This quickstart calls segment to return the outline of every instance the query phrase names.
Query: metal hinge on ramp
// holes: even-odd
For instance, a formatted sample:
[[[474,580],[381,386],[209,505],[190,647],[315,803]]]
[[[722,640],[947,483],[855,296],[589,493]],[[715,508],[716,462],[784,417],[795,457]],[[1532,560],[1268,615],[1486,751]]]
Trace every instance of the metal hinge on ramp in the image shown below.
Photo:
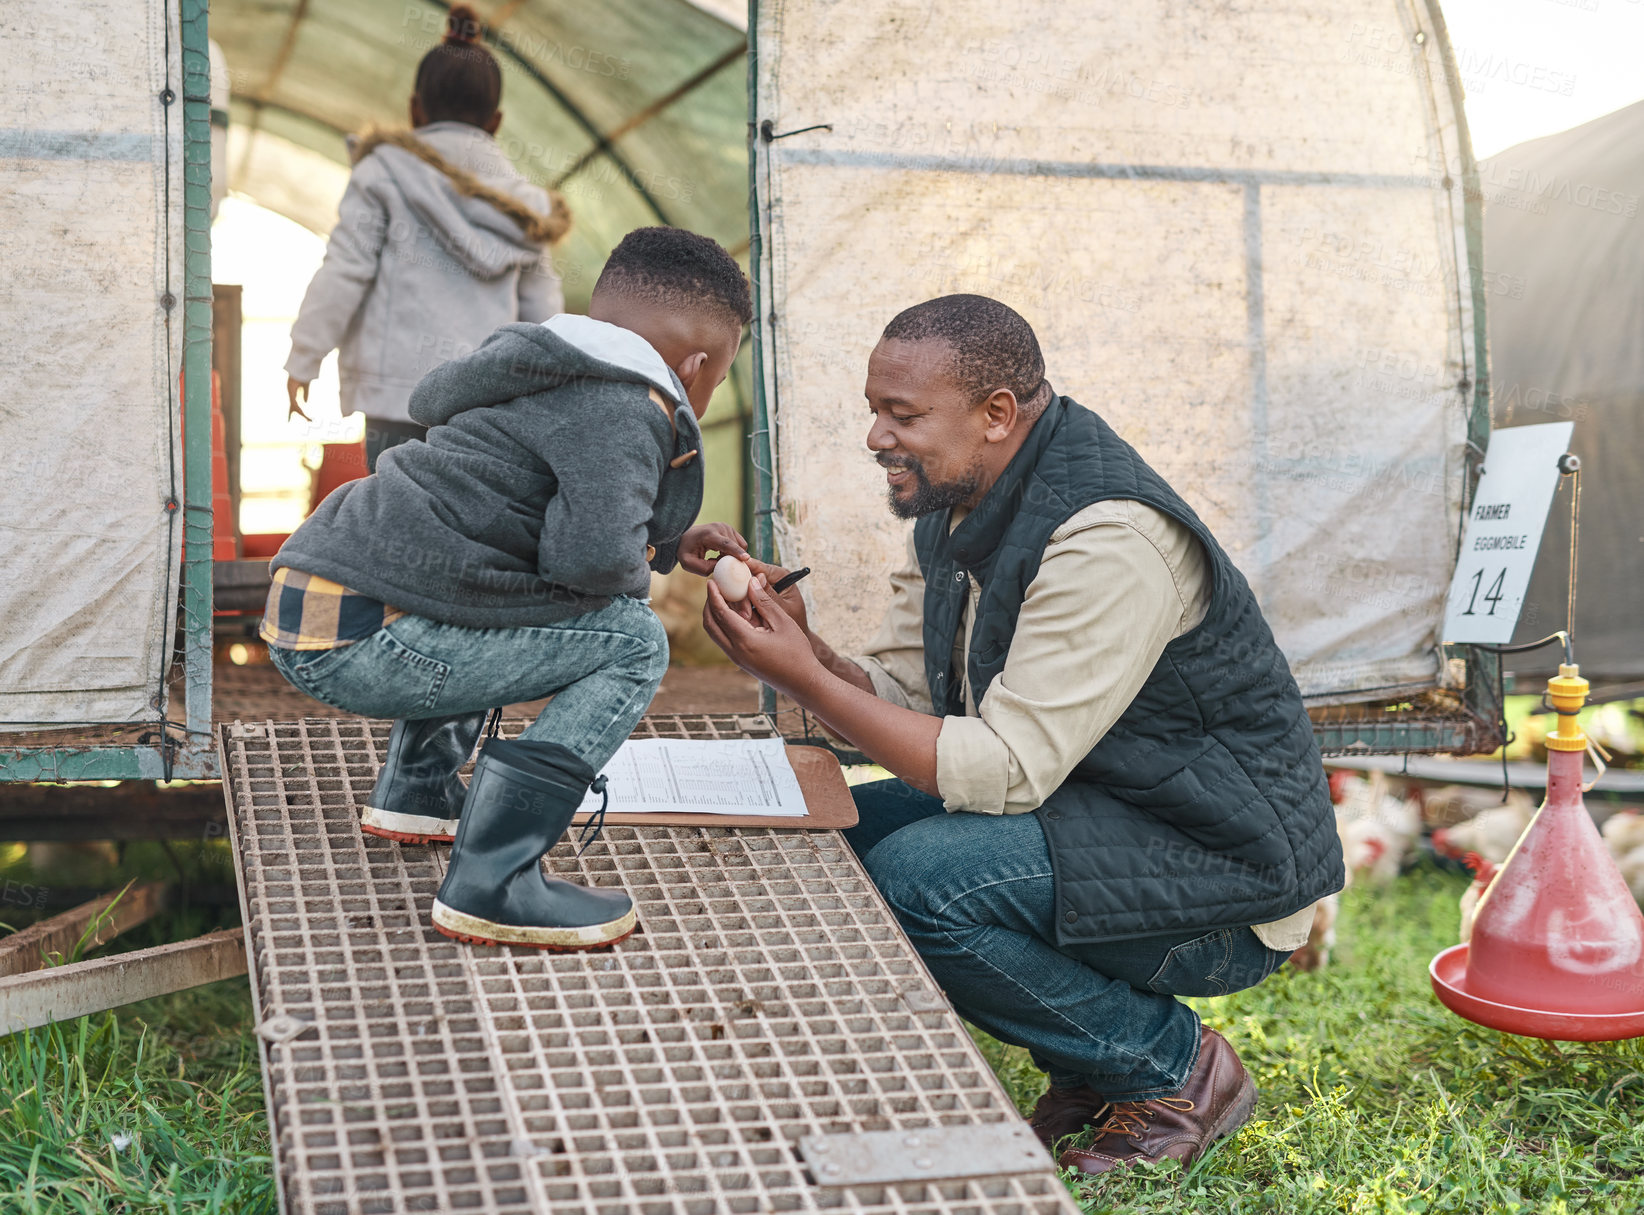
[[[1043,1147],[1025,1122],[1005,1122],[886,1131],[809,1136],[799,1140],[799,1151],[820,1186],[852,1186],[995,1176],[1041,1171],[1055,1167]]]

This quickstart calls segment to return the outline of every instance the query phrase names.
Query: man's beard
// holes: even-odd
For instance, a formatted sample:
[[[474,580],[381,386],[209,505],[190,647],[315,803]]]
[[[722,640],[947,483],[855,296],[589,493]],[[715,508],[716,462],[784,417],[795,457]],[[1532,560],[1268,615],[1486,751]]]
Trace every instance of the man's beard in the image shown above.
[[[900,497],[894,487],[887,488],[888,505],[893,514],[904,519],[915,518],[967,503],[975,494],[981,483],[981,463],[980,459],[955,480],[933,485],[920,461],[910,456],[892,457],[882,454],[875,458],[883,468],[906,469],[912,473],[914,483],[912,492]]]

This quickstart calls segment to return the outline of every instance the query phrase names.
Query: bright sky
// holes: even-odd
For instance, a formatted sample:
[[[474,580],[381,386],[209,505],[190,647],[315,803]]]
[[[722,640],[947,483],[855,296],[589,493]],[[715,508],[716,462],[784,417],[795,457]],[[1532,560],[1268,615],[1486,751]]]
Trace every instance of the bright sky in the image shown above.
[[[1644,47],[1644,0],[1440,0],[1466,94],[1466,110],[1475,153],[1484,158],[1525,140],[1564,130],[1644,99],[1644,73],[1639,60]]]

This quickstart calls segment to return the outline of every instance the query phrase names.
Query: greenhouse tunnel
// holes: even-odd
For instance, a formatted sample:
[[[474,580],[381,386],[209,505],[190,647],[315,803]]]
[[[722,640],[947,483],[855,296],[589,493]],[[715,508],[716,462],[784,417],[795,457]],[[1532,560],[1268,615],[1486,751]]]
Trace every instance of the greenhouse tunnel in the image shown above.
[[[571,230],[554,252],[570,311],[583,311],[600,266],[626,231],[653,223],[684,227],[715,238],[746,266],[748,250],[745,9],[739,4],[651,0],[617,6],[566,3],[562,0],[508,0],[478,7],[486,26],[483,37],[502,67],[504,120],[496,138],[528,179],[561,192],[574,218]],[[347,136],[370,126],[405,127],[412,78],[420,58],[441,39],[449,5],[408,0],[217,0],[210,12],[210,34],[225,58],[230,86],[226,184],[230,192],[327,236],[348,177]],[[711,476],[703,516],[748,524],[752,509],[743,456],[751,412],[750,351],[745,347],[730,378],[716,396],[704,426]]]

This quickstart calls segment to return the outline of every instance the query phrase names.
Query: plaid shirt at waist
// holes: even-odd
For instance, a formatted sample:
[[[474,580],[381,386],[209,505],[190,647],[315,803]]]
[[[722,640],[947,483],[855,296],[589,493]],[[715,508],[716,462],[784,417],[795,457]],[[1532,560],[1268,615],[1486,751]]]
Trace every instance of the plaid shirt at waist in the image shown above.
[[[338,648],[369,636],[406,613],[320,577],[287,566],[275,572],[259,634],[269,645],[292,650],[320,650]]]

